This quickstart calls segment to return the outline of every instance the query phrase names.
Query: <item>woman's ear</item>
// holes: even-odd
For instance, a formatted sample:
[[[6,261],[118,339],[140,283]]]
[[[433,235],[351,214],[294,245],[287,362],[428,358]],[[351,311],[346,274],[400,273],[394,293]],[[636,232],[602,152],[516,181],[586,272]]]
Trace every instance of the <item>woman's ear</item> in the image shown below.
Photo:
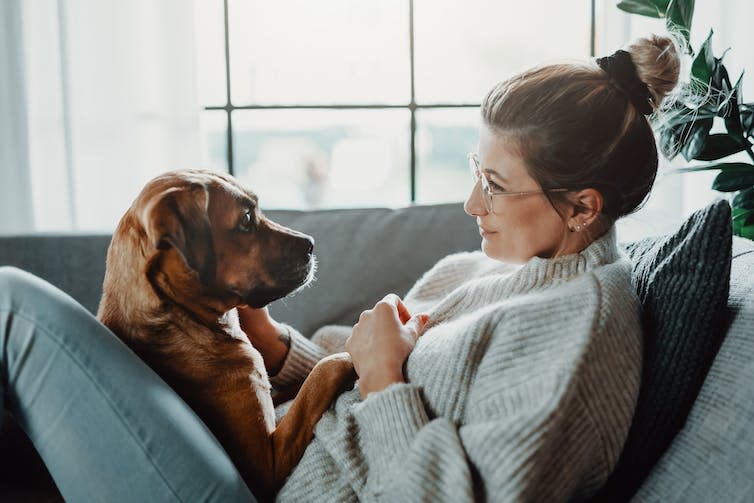
[[[575,193],[571,199],[573,205],[571,219],[575,220],[582,226],[588,226],[595,222],[601,213],[604,205],[604,199],[601,193],[595,189],[591,188],[586,188]]]

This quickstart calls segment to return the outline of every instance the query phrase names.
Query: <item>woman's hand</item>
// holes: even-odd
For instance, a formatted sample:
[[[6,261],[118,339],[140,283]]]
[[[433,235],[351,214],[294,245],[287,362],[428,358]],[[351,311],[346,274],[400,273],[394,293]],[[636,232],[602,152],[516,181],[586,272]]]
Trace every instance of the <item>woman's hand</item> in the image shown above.
[[[346,343],[345,349],[351,356],[356,371],[359,376],[359,387],[362,398],[366,398],[369,393],[379,391],[396,382],[406,382],[403,373],[403,364],[412,350],[428,319],[428,315],[424,314],[412,316],[398,296],[391,294],[376,304],[374,308],[363,312]]]
[[[274,320],[270,315],[267,307],[256,309],[240,305],[237,309],[242,330],[247,334],[251,343],[261,354],[269,375],[276,375],[282,367],[290,347],[290,336],[287,328]]]

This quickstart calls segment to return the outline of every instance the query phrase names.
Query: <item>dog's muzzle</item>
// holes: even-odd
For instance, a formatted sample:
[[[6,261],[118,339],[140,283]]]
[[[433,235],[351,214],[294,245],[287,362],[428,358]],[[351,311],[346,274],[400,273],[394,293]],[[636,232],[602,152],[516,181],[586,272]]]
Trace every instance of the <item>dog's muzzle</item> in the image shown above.
[[[317,266],[316,257],[311,253],[307,262],[294,268],[286,267],[282,263],[277,269],[270,274],[277,282],[273,285],[259,285],[251,289],[243,298],[244,302],[253,308],[261,308],[274,301],[299,291],[305,287],[313,281]]]

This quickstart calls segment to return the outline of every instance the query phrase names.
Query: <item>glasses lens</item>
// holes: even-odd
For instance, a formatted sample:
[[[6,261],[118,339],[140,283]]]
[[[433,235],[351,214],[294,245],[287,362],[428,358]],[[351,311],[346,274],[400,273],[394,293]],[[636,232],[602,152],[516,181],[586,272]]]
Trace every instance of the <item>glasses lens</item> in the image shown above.
[[[483,174],[479,177],[483,199],[486,207],[489,212],[492,212],[492,206],[493,202],[492,191],[489,185],[489,182],[485,176]]]
[[[485,206],[488,212],[493,212],[493,199],[490,187],[487,179],[482,174],[475,155],[471,154],[468,159],[470,172],[473,180],[475,184],[480,181],[482,196]]]
[[[470,154],[468,158],[468,163],[471,176],[475,184],[478,179],[480,173],[478,165],[474,156]]]
[[[488,212],[493,213],[494,213],[493,204],[493,197],[491,193],[488,189],[490,188],[488,187],[487,186],[487,190],[483,190],[483,196]]]

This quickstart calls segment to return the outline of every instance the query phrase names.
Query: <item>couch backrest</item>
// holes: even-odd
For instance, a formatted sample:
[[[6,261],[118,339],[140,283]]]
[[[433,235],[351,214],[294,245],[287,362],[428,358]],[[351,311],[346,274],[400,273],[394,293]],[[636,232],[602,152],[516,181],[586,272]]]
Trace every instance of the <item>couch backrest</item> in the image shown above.
[[[319,263],[317,279],[312,285],[292,297],[275,302],[270,309],[276,318],[288,322],[307,335],[326,323],[355,323],[361,310],[372,306],[389,291],[403,295],[419,276],[443,256],[457,251],[478,249],[481,241],[474,219],[465,214],[460,203],[409,207],[401,209],[354,209],[311,211],[267,211],[267,216],[279,223],[312,235],[316,240],[315,250]],[[93,313],[97,311],[104,274],[106,252],[110,239],[110,235],[36,235],[0,237],[0,265],[14,265],[40,276],[68,293]]]
[[[105,269],[105,258],[111,235],[49,235],[11,236],[0,237],[0,265],[12,265],[30,272],[46,280],[66,292],[93,313],[97,312]]]
[[[362,310],[371,307],[387,293],[393,292],[403,296],[418,278],[439,259],[453,252],[479,249],[481,241],[474,219],[465,214],[460,204],[418,206],[395,210],[385,209],[357,209],[310,212],[287,211],[269,212],[270,218],[284,225],[311,234],[316,240],[315,251],[319,261],[317,280],[312,286],[285,300],[276,302],[270,310],[279,320],[285,320],[308,336],[324,324],[354,324]]]

